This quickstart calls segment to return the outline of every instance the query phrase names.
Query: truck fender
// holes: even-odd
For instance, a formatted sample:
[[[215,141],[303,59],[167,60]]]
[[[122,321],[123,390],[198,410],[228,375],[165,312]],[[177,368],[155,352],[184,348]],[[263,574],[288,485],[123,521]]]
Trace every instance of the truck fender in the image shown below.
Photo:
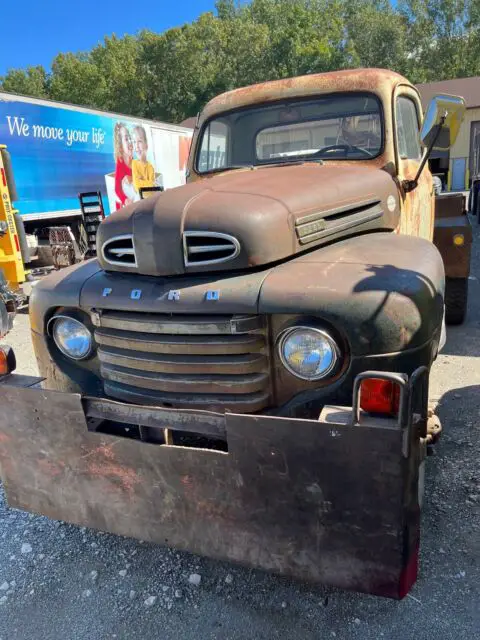
[[[267,314],[301,314],[318,318],[342,331],[347,338],[353,356],[398,352],[419,347],[435,339],[439,343],[444,313],[444,300],[445,280],[442,258],[433,244],[424,239],[387,233],[376,233],[352,238],[304,255],[274,269],[265,277],[260,294],[259,312]]]

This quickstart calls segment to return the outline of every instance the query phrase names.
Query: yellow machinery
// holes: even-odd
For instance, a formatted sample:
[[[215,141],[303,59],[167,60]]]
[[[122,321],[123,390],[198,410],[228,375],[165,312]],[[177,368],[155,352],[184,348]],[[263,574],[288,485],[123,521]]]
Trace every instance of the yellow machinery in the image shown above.
[[[0,145],[0,268],[10,289],[16,293],[20,290],[21,285],[27,279],[22,252],[21,244],[22,240],[17,227],[16,212],[12,206],[12,200],[17,197],[11,169],[10,158],[5,145]]]
[[[9,299],[13,299],[15,308],[27,301],[32,289],[40,278],[54,268],[59,268],[73,264],[78,261],[82,260],[87,253],[87,245],[86,232],[82,223],[78,230],[82,247],[84,248],[82,253],[69,226],[50,227],[50,245],[52,250],[53,266],[43,266],[31,270],[26,266],[37,257],[32,258],[22,219],[17,210],[13,208],[12,202],[18,200],[10,156],[5,145],[0,144],[0,306],[2,302],[2,295],[7,295]],[[92,217],[96,221],[103,217],[103,210],[101,217],[98,213]],[[94,194],[88,193],[79,196],[90,196]],[[92,203],[88,203],[88,208],[92,209]],[[95,193],[100,199],[100,194]]]

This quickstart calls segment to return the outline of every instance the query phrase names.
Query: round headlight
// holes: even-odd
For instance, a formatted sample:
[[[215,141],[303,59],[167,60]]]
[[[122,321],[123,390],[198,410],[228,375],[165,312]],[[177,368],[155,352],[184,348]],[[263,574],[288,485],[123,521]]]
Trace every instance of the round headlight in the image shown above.
[[[73,359],[78,360],[84,359],[90,355],[92,348],[92,337],[91,333],[87,327],[79,321],[73,318],[65,316],[52,318],[53,326],[51,332],[56,345],[63,354]]]
[[[337,344],[329,334],[319,329],[304,327],[295,327],[285,331],[279,341],[279,352],[283,365],[295,376],[302,379],[312,381],[326,377],[333,371],[338,361],[339,351]]]

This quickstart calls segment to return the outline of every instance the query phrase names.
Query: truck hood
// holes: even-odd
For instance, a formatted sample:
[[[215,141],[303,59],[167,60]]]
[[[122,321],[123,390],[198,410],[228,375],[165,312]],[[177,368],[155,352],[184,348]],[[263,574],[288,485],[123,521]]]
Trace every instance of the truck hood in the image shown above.
[[[107,271],[131,272],[154,276],[163,276],[205,272],[238,270],[275,263],[346,236],[374,230],[393,230],[398,224],[400,209],[396,186],[390,174],[383,170],[364,166],[303,163],[233,171],[198,181],[161,193],[129,206],[110,216],[99,226],[97,245],[100,264]]]

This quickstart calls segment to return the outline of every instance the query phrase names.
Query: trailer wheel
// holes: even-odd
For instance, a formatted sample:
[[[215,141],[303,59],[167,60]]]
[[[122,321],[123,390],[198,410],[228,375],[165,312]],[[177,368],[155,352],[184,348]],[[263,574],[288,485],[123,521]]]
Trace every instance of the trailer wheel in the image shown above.
[[[468,294],[468,278],[446,278],[445,305],[445,316],[447,324],[455,325],[462,324],[465,318],[467,308]]]

